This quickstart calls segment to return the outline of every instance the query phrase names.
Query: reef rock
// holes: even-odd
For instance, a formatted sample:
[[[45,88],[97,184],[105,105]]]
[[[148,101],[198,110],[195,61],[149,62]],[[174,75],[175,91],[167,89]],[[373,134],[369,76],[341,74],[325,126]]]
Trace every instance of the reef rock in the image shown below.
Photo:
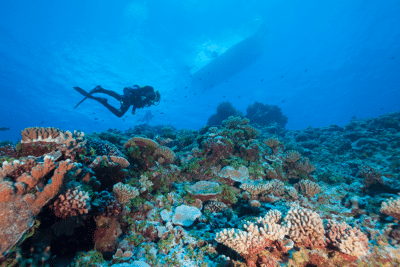
[[[178,207],[177,207],[174,214],[172,221],[175,225],[181,225],[187,227],[191,226],[196,219],[200,217],[202,213],[201,213],[199,209],[193,206],[182,205]]]
[[[188,187],[188,193],[190,193],[195,198],[197,198],[203,201],[209,200],[215,197],[219,194],[222,193],[222,189],[217,182],[204,181],[200,181]]]
[[[230,166],[226,166],[218,172],[218,176],[232,180],[234,182],[243,182],[249,178],[249,173],[247,167],[243,166],[240,166],[237,171],[235,168],[234,168]]]
[[[160,216],[161,214],[161,219],[166,222],[167,222],[171,221],[172,213],[172,211],[167,211],[169,210],[165,209],[161,211]]]

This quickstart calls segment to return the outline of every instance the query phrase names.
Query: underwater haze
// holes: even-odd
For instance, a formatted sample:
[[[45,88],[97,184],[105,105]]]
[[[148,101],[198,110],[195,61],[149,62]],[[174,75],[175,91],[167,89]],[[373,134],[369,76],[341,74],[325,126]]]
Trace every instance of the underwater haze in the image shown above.
[[[151,0],[123,1],[16,1],[3,0],[0,12],[0,91],[1,127],[10,127],[9,131],[0,132],[0,139],[16,140],[22,128],[34,126],[54,126],[65,130],[79,129],[86,132],[101,131],[111,128],[124,130],[132,127],[150,109],[154,117],[150,124],[172,124],[179,128],[199,129],[215,111],[220,102],[229,101],[237,109],[245,113],[248,106],[256,101],[265,104],[279,106],[288,118],[287,129],[299,129],[348,123],[352,115],[361,118],[375,116],[399,110],[400,88],[399,72],[400,68],[400,3],[396,1],[338,1],[331,2],[311,1],[196,1]],[[74,110],[73,108],[83,97],[72,88],[77,85],[88,92],[97,85],[122,93],[122,88],[136,84],[152,86],[161,92],[161,102],[159,106],[138,110],[134,116],[127,112],[127,117],[119,119],[96,101],[87,100]],[[212,52],[219,56],[236,44],[254,34],[260,21],[267,27],[267,35],[261,51],[249,62],[234,61],[226,63],[237,66],[239,71],[225,77],[223,82],[205,89],[197,87],[190,78],[194,72],[214,59]]]
[[[0,266],[84,267],[311,267],[400,266],[400,1],[352,0],[323,1],[319,0],[98,0],[42,1],[1,0],[0,9]]]

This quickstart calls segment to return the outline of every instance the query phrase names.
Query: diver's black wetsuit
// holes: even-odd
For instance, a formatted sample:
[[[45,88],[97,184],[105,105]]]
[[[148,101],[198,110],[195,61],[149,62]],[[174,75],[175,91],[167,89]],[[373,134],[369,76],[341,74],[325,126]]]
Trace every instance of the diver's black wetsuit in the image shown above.
[[[149,86],[139,87],[137,84],[132,87],[125,87],[123,91],[123,96],[113,91],[105,89],[98,85],[93,90],[88,93],[82,89],[78,87],[73,88],[82,94],[85,95],[85,99],[90,98],[96,100],[102,104],[110,110],[114,114],[118,117],[122,117],[126,112],[130,106],[133,106],[132,110],[132,114],[135,114],[135,110],[138,108],[142,108],[146,106],[150,106],[154,104],[160,100],[160,94],[153,87]],[[113,97],[119,101],[120,101],[121,105],[119,109],[112,106],[108,103],[106,98],[96,97],[92,96],[93,93],[103,93]],[[76,108],[83,100],[74,107]]]

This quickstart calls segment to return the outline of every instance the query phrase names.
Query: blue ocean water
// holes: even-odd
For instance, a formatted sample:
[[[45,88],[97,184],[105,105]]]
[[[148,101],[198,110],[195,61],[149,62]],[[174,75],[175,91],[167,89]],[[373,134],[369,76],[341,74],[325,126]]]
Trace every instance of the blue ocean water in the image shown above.
[[[318,127],[334,124],[345,125],[353,115],[359,118],[372,117],[399,110],[400,88],[400,1],[330,1],[267,1],[263,0],[231,1],[192,0],[188,1],[169,0],[105,1],[18,1],[2,0],[0,13],[0,127],[10,127],[10,131],[0,131],[0,140],[18,141],[22,129],[35,126],[56,127],[65,130],[79,129],[87,133],[115,128],[125,130],[136,125],[149,109],[154,116],[150,124],[172,124],[179,128],[200,129],[222,101],[229,101],[236,108],[245,113],[248,106],[256,101],[270,105],[278,105],[289,119],[286,129],[302,129],[309,126]],[[226,82],[204,89],[194,86],[190,78],[194,72],[213,60],[214,54],[221,55],[231,47],[253,35],[260,23],[267,26],[268,34],[263,52],[239,73],[228,78]],[[132,116],[129,110],[123,118],[117,118],[96,101],[87,100],[76,109],[72,109],[83,97],[72,88],[78,86],[88,91],[98,85],[122,93],[122,89],[133,84],[150,85],[160,91],[162,98],[160,105],[139,110]],[[240,61],[227,63],[241,65]],[[116,101],[110,100],[111,104],[118,105]]]

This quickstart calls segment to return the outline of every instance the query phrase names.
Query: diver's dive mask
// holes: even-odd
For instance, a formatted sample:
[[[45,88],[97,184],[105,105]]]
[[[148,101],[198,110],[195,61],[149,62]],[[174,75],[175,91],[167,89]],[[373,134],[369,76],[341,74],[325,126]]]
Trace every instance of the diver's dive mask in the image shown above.
[[[155,95],[153,100],[149,99],[148,105],[150,106],[153,105],[157,106],[160,102],[160,94],[158,90],[154,90],[154,95]]]

